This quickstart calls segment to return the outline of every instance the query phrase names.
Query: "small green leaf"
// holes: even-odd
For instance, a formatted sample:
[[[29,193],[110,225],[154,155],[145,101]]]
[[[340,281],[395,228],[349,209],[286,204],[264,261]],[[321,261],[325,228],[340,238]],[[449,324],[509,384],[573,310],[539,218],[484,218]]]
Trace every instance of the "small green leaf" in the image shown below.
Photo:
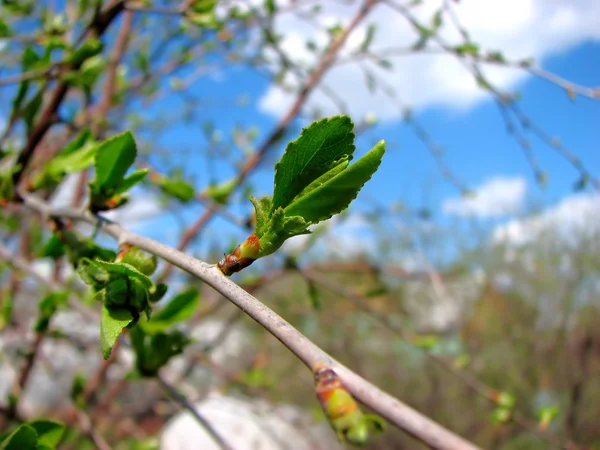
[[[148,276],[152,275],[155,271],[157,267],[157,259],[155,255],[148,255],[139,248],[134,246],[129,248],[121,253],[119,255],[116,262],[126,263],[132,266],[145,275]]]
[[[88,285],[93,286],[101,285],[108,282],[110,279],[108,272],[101,267],[94,261],[88,258],[81,258],[77,267],[77,272],[84,283]]]
[[[45,446],[53,450],[60,442],[64,434],[66,426],[58,422],[49,420],[36,420],[28,423],[37,433],[38,437],[38,446]]]
[[[49,322],[59,307],[65,304],[69,294],[65,292],[55,292],[48,295],[41,300],[38,306],[39,316],[35,323],[34,330],[38,333],[44,333],[48,328]]]
[[[166,294],[168,287],[167,285],[163,283],[158,283],[160,284],[154,285],[149,289],[149,300],[151,303],[155,303],[161,300],[164,295]]]
[[[108,272],[112,274],[121,274],[127,276],[133,277],[139,280],[146,288],[150,288],[152,285],[152,280],[137,269],[129,264],[123,263],[113,263],[104,261],[96,260],[95,263],[102,268]]]
[[[4,440],[0,446],[0,450],[36,450],[38,438],[35,429],[26,424],[21,425]]]
[[[0,19],[0,38],[5,38],[10,36],[11,34],[10,28],[9,28],[4,20]]]
[[[376,27],[374,24],[370,24],[367,28],[365,38],[362,43],[360,49],[361,52],[367,52],[373,40],[376,31]]]
[[[115,191],[115,195],[120,194],[125,192],[138,183],[142,181],[149,172],[149,169],[141,169],[131,173],[130,175],[124,178],[118,187]]]
[[[78,150],[83,147],[83,145],[91,139],[92,135],[91,131],[89,129],[85,129],[80,132],[78,136],[69,143],[57,156],[66,156]]]
[[[275,0],[265,0],[265,8],[270,16],[273,16],[276,11],[276,5]]]
[[[89,38],[78,48],[74,51],[67,61],[74,66],[80,66],[85,60],[101,53],[103,49],[103,42],[97,39]]]
[[[287,207],[297,195],[312,182],[338,164],[343,158],[350,160],[355,149],[354,140],[353,124],[348,116],[337,116],[318,121],[304,128],[299,138],[289,143],[281,159],[275,166],[275,184],[272,207],[272,212],[280,207]]]
[[[371,177],[380,165],[385,149],[385,142],[380,140],[372,149],[353,165],[304,195],[293,201],[285,210],[286,216],[301,216],[306,221],[314,224],[327,219],[347,208],[356,197],[361,188]]]
[[[176,323],[187,319],[191,317],[199,304],[199,291],[195,288],[191,288],[179,294],[167,303],[165,307],[153,315],[151,320],[144,324],[144,328],[151,332],[162,331]]]
[[[48,257],[53,259],[57,259],[61,257],[65,254],[65,246],[58,236],[53,233],[40,250],[39,255],[41,258]]]
[[[264,235],[268,226],[270,217],[270,213],[272,206],[272,202],[270,197],[264,197],[258,200],[252,195],[250,198],[251,203],[253,204],[255,209],[256,227],[256,233],[259,237]]]
[[[214,185],[210,185],[205,191],[204,194],[209,198],[220,204],[225,205],[237,185],[237,180],[236,178],[226,181],[222,183]]]
[[[167,194],[185,203],[190,201],[194,198],[195,194],[195,190],[193,186],[180,179],[171,179],[164,177],[162,177],[155,182],[161,190]]]
[[[120,308],[108,309],[103,304],[101,320],[100,339],[101,347],[104,359],[108,359],[111,354],[113,346],[124,328],[133,321],[133,315],[126,309]]]
[[[457,54],[462,56],[465,55],[476,56],[478,55],[480,50],[478,45],[471,42],[467,42],[467,43],[454,47],[453,49]]]
[[[122,182],[125,175],[130,166],[134,163],[137,153],[136,144],[131,132],[128,131],[105,141],[98,147],[95,158],[96,179],[95,184],[100,194],[107,196],[111,196],[115,194],[118,187]]]

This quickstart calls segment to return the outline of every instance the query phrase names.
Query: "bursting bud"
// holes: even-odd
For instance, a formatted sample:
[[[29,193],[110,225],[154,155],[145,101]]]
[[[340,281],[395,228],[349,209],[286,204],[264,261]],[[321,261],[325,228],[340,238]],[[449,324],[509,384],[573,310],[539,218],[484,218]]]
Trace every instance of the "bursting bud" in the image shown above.
[[[256,234],[252,234],[229,255],[224,255],[224,258],[216,265],[226,277],[240,271],[252,264],[258,257],[260,249],[260,241]]]

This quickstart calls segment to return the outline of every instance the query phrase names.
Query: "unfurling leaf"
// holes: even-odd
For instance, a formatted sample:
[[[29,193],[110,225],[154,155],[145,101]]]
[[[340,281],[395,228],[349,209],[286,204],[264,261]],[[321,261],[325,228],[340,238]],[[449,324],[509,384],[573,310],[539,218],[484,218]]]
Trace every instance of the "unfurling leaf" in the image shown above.
[[[232,253],[219,262],[218,266],[225,275],[230,275],[248,266],[257,259],[275,252],[288,239],[294,236],[310,233],[308,227],[330,218],[346,209],[364,185],[378,169],[385,151],[385,141],[380,141],[356,163],[349,165],[355,151],[353,124],[348,116],[337,116],[318,121],[303,130],[299,138],[289,143],[281,159],[275,166],[275,184],[272,198],[266,197],[259,200],[251,197],[256,213],[256,231]]]
[[[108,359],[111,355],[112,349],[123,329],[131,323],[133,319],[131,312],[123,308],[111,308],[110,310],[104,305],[102,309],[100,339],[102,352],[104,359]]]
[[[170,326],[187,319],[191,317],[197,308],[199,301],[199,292],[195,287],[179,294],[169,301],[166,306],[153,315],[150,321],[143,324],[144,329],[150,333],[158,332],[166,330]]]

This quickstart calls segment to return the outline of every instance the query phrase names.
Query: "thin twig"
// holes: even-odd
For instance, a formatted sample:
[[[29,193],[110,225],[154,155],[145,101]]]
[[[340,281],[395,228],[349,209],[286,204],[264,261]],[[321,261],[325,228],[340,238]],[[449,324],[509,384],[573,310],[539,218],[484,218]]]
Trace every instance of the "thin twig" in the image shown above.
[[[159,374],[157,374],[156,378],[161,387],[165,390],[172,399],[191,414],[193,415],[196,420],[201,426],[213,439],[219,446],[222,450],[232,450],[232,447],[228,445],[225,440],[206,419],[203,415],[198,412],[197,408],[188,401],[186,397],[179,393],[176,388],[169,383]]]
[[[319,362],[333,368],[356,398],[393,424],[424,443],[440,450],[460,449],[473,450],[479,448],[455,434],[391,396],[338,362],[322,350],[276,313],[221,273],[216,266],[204,262],[159,242],[133,233],[112,222],[97,217],[88,212],[75,210],[71,208],[55,208],[37,197],[21,191],[21,197],[27,207],[49,217],[60,217],[94,225],[123,244],[133,245],[164,259],[170,263],[199,278],[233,303],[273,335],[307,366],[312,370]]]

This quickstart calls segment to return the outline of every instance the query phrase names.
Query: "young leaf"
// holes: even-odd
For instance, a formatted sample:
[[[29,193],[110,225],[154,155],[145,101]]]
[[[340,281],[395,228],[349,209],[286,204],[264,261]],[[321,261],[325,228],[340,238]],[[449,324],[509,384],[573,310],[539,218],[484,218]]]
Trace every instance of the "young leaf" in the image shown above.
[[[220,204],[225,205],[236,186],[237,186],[236,179],[231,179],[233,180],[228,180],[222,183],[209,186],[205,191],[204,194],[216,202]]]
[[[21,425],[4,440],[0,446],[0,450],[36,450],[38,438],[35,429],[26,424]]]
[[[272,212],[280,207],[285,207],[305,188],[312,182],[335,166],[344,158],[350,160],[355,149],[354,140],[353,124],[348,116],[337,116],[315,122],[303,130],[299,138],[289,143],[282,158],[275,166],[275,184],[272,207]]]
[[[152,332],[163,331],[170,326],[176,323],[187,319],[191,317],[199,304],[199,293],[197,289],[193,288],[180,293],[176,296],[162,309],[153,315],[152,319],[146,323],[144,323],[144,327],[147,331]]]
[[[55,421],[40,419],[42,420],[37,420],[27,423],[37,432],[38,438],[38,449],[42,446],[53,449],[59,445],[65,431],[65,425]]]
[[[240,271],[251,264],[257,259],[271,254],[281,247],[286,240],[294,236],[310,233],[309,226],[325,220],[347,208],[363,186],[378,168],[385,151],[385,141],[380,141],[362,158],[352,166],[348,166],[355,148],[354,142],[353,124],[347,116],[338,116],[316,122],[304,129],[298,139],[290,143],[281,159],[276,165],[275,183],[273,199],[266,197],[260,200],[250,197],[256,212],[256,231],[230,254],[225,256],[216,266],[227,276]]]
[[[153,274],[157,267],[157,259],[155,255],[149,255],[144,252],[138,247],[131,246],[119,252],[116,262],[129,264],[138,270],[144,275],[149,276]]]
[[[122,182],[125,175],[130,166],[134,163],[137,152],[135,141],[131,132],[128,131],[103,142],[98,148],[95,159],[96,179],[95,184],[100,193],[109,196],[113,196],[117,188]]]
[[[114,274],[119,274],[132,277],[138,279],[146,288],[150,288],[152,285],[152,280],[145,275],[137,269],[129,264],[123,263],[112,263],[104,261],[96,260],[95,263],[109,273]]]
[[[301,216],[306,221],[314,224],[327,219],[347,208],[356,197],[361,188],[371,177],[380,165],[385,149],[385,141],[380,141],[366,154],[357,162],[314,189],[293,201],[284,211],[286,216]]]
[[[104,359],[108,359],[110,357],[114,344],[124,328],[132,322],[133,318],[132,314],[126,309],[121,308],[107,309],[107,307],[103,305],[101,319],[100,342]]]
[[[191,201],[195,195],[195,191],[194,187],[182,180],[178,179],[171,179],[164,177],[162,177],[155,181],[159,188],[165,193],[185,203]]]
[[[149,169],[140,169],[133,172],[128,176],[124,178],[118,187],[115,191],[115,195],[120,194],[125,192],[138,183],[142,181],[149,172]]]

